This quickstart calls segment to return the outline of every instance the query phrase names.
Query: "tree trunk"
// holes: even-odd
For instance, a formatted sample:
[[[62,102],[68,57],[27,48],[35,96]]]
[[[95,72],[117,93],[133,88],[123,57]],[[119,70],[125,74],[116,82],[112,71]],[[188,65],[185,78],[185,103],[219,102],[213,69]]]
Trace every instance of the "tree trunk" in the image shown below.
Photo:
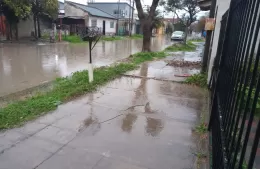
[[[17,41],[18,39],[18,23],[15,23],[15,37]]]
[[[148,16],[145,15],[143,9],[143,7],[140,0],[135,0],[136,4],[136,8],[138,12],[138,17],[143,25],[143,46],[142,51],[145,52],[149,52],[151,51],[150,47],[152,32],[151,27],[152,29],[152,21],[155,15],[155,11],[158,5],[159,1],[160,0],[153,0],[149,12]]]
[[[41,38],[41,33],[40,26],[39,13],[37,10],[36,15],[37,16],[35,16],[37,20],[38,32],[38,37]],[[39,8],[39,2],[40,1],[36,0],[36,7]]]
[[[12,24],[10,22],[9,27],[10,39],[11,41],[12,39]]]
[[[186,46],[187,42],[188,30],[188,26],[186,25],[185,29],[185,33],[183,42]]]
[[[151,43],[152,30],[151,29],[151,22],[147,21],[144,21],[143,24],[143,43],[142,52],[149,52],[151,51],[150,47]]]
[[[34,21],[34,36],[37,40],[38,39],[37,32],[37,28],[36,21],[37,23],[36,19],[37,21],[36,15],[35,13],[33,17]]]
[[[37,18],[38,32],[38,37],[41,38],[41,33],[40,24],[40,20],[38,15],[37,14]]]
[[[11,40],[10,35],[10,26],[9,22],[6,22],[6,36],[7,40]]]

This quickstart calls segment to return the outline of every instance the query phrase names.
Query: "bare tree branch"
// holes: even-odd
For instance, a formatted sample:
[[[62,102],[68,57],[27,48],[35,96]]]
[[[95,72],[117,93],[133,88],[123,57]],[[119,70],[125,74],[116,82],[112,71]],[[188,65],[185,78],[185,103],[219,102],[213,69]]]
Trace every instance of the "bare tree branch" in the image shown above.
[[[155,11],[158,5],[159,1],[160,0],[153,0],[152,5],[150,8],[149,13],[148,19],[151,20],[152,20],[155,14]]]
[[[145,18],[145,16],[143,10],[142,5],[140,1],[141,0],[135,0],[136,4],[136,7],[138,12],[138,16],[140,20]]]
[[[181,18],[179,16],[177,12],[175,10],[174,12],[176,15],[178,20],[180,20],[186,27],[185,21]]]

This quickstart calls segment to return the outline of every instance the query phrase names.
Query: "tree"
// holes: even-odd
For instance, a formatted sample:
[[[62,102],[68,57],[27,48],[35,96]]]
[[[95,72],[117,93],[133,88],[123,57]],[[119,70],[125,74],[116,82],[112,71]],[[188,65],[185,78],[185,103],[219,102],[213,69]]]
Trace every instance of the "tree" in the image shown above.
[[[8,6],[9,10],[10,9],[15,13],[13,14],[19,18],[24,18],[28,17],[31,11],[31,6],[29,2],[27,1],[29,0],[3,0],[3,5]]]
[[[30,2],[32,6],[32,10],[34,22],[35,32],[35,36],[40,38],[41,37],[40,20],[40,16],[47,16],[51,18],[56,18],[58,13],[58,0],[30,0]],[[37,22],[37,27],[36,25]],[[37,28],[38,26],[38,30]],[[38,33],[38,37],[37,35]]]
[[[151,41],[152,31],[154,22],[153,20],[155,15],[157,6],[158,6],[159,0],[153,0],[151,7],[148,10],[148,14],[145,14],[145,13],[142,6],[141,1],[142,0],[135,0],[136,4],[137,11],[138,13],[138,17],[141,23],[142,28],[143,32],[143,44],[142,51],[145,52],[149,52],[152,50],[150,49]]]
[[[6,22],[7,30],[7,39],[10,40],[12,39],[12,34],[14,28],[15,30],[15,36],[17,40],[18,38],[18,23],[21,19],[25,19],[29,17],[31,11],[31,7],[30,3],[26,0],[2,0],[1,3],[2,10],[6,18],[7,24]]]
[[[198,8],[197,0],[163,0],[165,1],[161,1],[160,5],[164,6],[165,9],[170,12],[174,12],[177,16],[178,20],[180,20],[186,27],[186,35],[184,43],[186,43],[186,39],[188,31],[188,27],[195,21],[196,21],[196,15],[199,11],[199,6]],[[181,17],[180,17],[177,11],[177,10],[181,10],[187,12]]]
[[[157,11],[156,9],[154,17],[152,21],[152,29],[155,29],[153,28],[157,29],[163,26],[164,26],[163,17],[158,9]],[[149,11],[148,12],[149,14]]]

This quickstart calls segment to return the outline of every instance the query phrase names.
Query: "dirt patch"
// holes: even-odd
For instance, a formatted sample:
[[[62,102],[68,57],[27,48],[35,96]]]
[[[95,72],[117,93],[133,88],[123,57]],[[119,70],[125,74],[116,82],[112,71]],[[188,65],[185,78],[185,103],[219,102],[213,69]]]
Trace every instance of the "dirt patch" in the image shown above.
[[[169,66],[180,67],[195,68],[200,68],[201,66],[201,62],[199,61],[192,61],[176,60],[168,60],[166,62],[168,67]]]

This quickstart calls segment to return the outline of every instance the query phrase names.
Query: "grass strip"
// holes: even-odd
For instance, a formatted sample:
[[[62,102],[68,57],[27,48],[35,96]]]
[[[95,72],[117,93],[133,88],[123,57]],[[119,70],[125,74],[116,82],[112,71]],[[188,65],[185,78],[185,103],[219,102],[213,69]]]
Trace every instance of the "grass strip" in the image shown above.
[[[87,41],[83,41],[79,36],[75,35],[70,35],[68,36],[62,36],[62,40],[65,41],[69,42],[70,43],[87,43]]]
[[[198,73],[200,74],[195,74],[187,78],[184,82],[184,83],[198,86],[203,88],[207,88],[207,75],[204,73]]]
[[[188,41],[193,42],[205,42],[205,39],[201,38],[196,38],[198,39],[191,39]]]
[[[196,49],[196,45],[194,44],[190,41],[188,41],[187,44],[180,43],[176,43],[171,46],[167,47],[165,50],[165,51],[170,52],[185,51],[195,51]]]
[[[134,34],[128,37],[131,39],[142,39],[143,37],[143,35],[139,34]]]
[[[0,108],[0,129],[5,129],[14,127],[19,126],[23,124],[27,121],[37,118],[37,117],[47,113],[52,110],[56,110],[57,106],[78,96],[97,90],[98,87],[105,84],[110,81],[118,77],[122,74],[128,71],[133,70],[140,64],[146,61],[150,61],[156,58],[162,58],[166,56],[166,53],[162,52],[153,52],[151,53],[138,53],[131,56],[125,63],[121,63],[111,66],[98,68],[94,69],[94,81],[91,83],[89,83],[88,75],[88,71],[86,70],[73,73],[72,76],[65,77],[61,78],[57,78],[54,83],[54,87],[49,91],[44,93],[40,93],[34,96],[21,101],[17,101],[8,105],[4,108]]]
[[[117,36],[104,36],[100,38],[102,39],[100,40],[107,41],[112,41],[121,40],[125,39],[125,37]]]

